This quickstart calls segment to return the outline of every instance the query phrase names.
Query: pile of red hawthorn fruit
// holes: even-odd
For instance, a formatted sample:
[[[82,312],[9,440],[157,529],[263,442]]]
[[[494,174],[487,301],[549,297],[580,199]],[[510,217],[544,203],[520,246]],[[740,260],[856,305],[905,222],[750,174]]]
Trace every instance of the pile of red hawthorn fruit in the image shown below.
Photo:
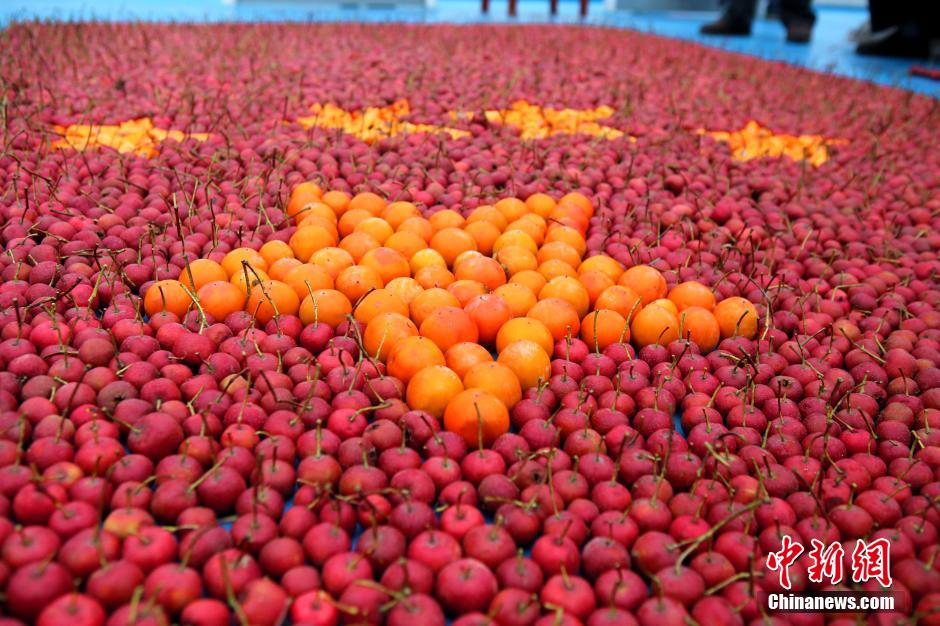
[[[0,625],[160,626],[385,624],[479,626],[940,624],[940,150],[940,107],[928,98],[620,30],[541,26],[13,24],[1,33],[0,190]],[[587,253],[604,251],[625,265],[652,264],[670,283],[700,280],[722,297],[743,296],[756,304],[761,320],[757,339],[728,338],[708,355],[681,341],[640,350],[618,343],[599,354],[578,340],[558,348],[547,388],[529,392],[511,412],[515,428],[487,449],[475,450],[402,402],[363,414],[369,422],[360,435],[329,429],[330,417],[372,406],[371,389],[393,398],[402,391],[377,368],[364,368],[348,326],[307,328],[292,322],[252,329],[248,314],[235,314],[203,330],[198,317],[148,319],[141,314],[141,286],[178,275],[188,260],[290,236],[295,227],[284,211],[291,189],[307,179],[329,188],[415,202],[426,214],[449,208],[462,212],[507,196],[580,191],[593,200]],[[857,538],[890,540],[895,611],[875,614],[771,613],[763,599],[780,584],[763,560],[785,537],[841,541],[850,555]],[[610,124],[638,140],[567,136],[522,142],[514,129],[446,117],[446,112],[503,108],[517,99],[558,107],[614,106]],[[335,102],[349,110],[388,103],[409,98],[415,122],[463,127],[471,136],[403,135],[368,145],[349,135],[293,123],[315,102]],[[846,139],[820,168],[784,158],[734,162],[726,146],[694,133],[697,128],[736,130],[751,119],[789,134],[814,133]],[[211,134],[209,141],[165,141],[151,159],[107,149],[53,150],[55,124],[116,123],[145,116],[161,128]],[[807,580],[805,553],[790,571],[794,589],[878,587],[877,582],[826,587]],[[213,351],[206,359],[174,339],[182,332],[202,335]],[[235,396],[224,393],[219,381],[236,372],[253,381]]]

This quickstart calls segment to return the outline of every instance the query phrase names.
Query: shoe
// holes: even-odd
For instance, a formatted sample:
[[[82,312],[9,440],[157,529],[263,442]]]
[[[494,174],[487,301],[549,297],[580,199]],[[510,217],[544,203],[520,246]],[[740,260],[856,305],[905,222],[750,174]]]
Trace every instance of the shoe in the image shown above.
[[[787,42],[804,44],[810,41],[813,26],[812,23],[806,22],[795,22],[787,25],[787,34],[786,38]]]
[[[872,36],[872,30],[870,21],[866,21],[858,27],[850,32],[848,36],[849,40],[858,43],[863,42]]]
[[[704,35],[748,36],[751,32],[751,25],[733,20],[728,15],[722,15],[719,19],[713,22],[705,24],[700,28],[700,33]]]
[[[929,41],[916,37],[906,37],[899,28],[893,27],[884,31],[874,33],[866,40],[859,43],[856,48],[856,53],[865,56],[881,56],[915,58],[927,58],[929,54]]]

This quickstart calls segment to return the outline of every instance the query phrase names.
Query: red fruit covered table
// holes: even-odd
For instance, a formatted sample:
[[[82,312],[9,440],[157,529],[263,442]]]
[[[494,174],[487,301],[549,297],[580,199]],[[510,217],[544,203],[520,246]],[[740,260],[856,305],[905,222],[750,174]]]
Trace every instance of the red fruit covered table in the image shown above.
[[[872,618],[878,623],[933,623],[940,600],[938,541],[940,482],[940,152],[940,109],[927,97],[652,36],[596,27],[318,24],[29,24],[9,25],[0,44],[0,240],[0,623],[54,625],[493,624],[844,624],[839,614],[777,612],[768,594],[844,590],[892,594],[895,607]],[[842,551],[844,572],[835,583],[814,559]]]

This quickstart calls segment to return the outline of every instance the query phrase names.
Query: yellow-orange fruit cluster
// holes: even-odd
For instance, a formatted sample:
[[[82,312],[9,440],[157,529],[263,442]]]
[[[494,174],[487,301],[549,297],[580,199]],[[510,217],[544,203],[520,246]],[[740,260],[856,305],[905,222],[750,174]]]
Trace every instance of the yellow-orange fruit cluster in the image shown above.
[[[368,107],[360,111],[348,111],[332,103],[322,104],[317,103],[310,107],[312,115],[299,117],[296,121],[306,128],[318,127],[328,129],[338,129],[348,134],[355,135],[367,143],[401,134],[426,133],[447,133],[453,138],[469,136],[467,131],[440,126],[413,123],[402,119],[410,114],[410,107],[407,100],[399,100],[391,105],[378,107]]]
[[[464,436],[469,444],[488,443],[509,428],[508,412],[526,389],[539,386],[549,379],[555,343],[576,336],[594,349],[601,350],[614,343],[631,341],[639,347],[686,337],[708,352],[723,338],[736,334],[753,337],[757,330],[757,312],[750,302],[736,297],[717,302],[711,289],[693,280],[668,289],[664,276],[648,264],[627,268],[605,254],[586,257],[585,233],[594,208],[587,197],[573,192],[557,200],[542,193],[525,199],[508,198],[475,209],[466,216],[448,209],[424,217],[411,202],[389,202],[374,193],[324,192],[312,182],[294,188],[286,210],[298,226],[288,242],[270,240],[257,250],[238,247],[218,262],[202,259],[191,262],[176,280],[163,280],[147,290],[144,305],[150,316],[164,309],[183,316],[195,302],[203,312],[220,321],[233,312],[245,310],[263,324],[282,315],[297,315],[304,324],[325,324],[334,327],[351,318],[360,323],[362,350],[405,384],[407,405],[443,419],[445,427]]]
[[[484,116],[489,123],[509,126],[519,129],[521,138],[526,139],[539,139],[561,134],[581,134],[608,139],[615,139],[625,136],[624,131],[602,124],[598,121],[610,118],[615,110],[608,106],[600,106],[593,109],[582,110],[569,108],[557,109],[530,104],[523,100],[514,102],[508,109],[485,111]]]
[[[830,158],[829,146],[843,144],[845,140],[829,138],[819,135],[800,135],[778,134],[752,120],[747,123],[744,128],[736,131],[710,131],[699,129],[699,134],[706,134],[729,145],[734,159],[744,161],[766,157],[778,158],[784,156],[797,161],[805,160],[817,168]]]
[[[54,149],[63,149],[70,148],[80,151],[98,147],[110,147],[122,153],[134,153],[146,157],[156,156],[158,144],[168,139],[180,142],[187,138],[204,141],[210,137],[207,133],[188,133],[178,130],[168,130],[155,127],[151,118],[139,118],[114,125],[87,125],[79,124],[67,126],[56,126],[54,131],[63,137],[51,143]]]

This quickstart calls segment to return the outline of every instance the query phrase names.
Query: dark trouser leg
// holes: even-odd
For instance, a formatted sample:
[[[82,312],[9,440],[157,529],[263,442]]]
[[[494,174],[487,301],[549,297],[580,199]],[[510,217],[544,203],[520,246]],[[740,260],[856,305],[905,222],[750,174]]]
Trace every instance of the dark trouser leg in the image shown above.
[[[872,55],[915,57],[927,57],[930,51],[931,40],[940,37],[940,4],[933,0],[870,0],[869,6],[871,15],[872,40],[859,43],[856,51],[861,54]]]
[[[934,0],[869,0],[870,19],[873,33],[893,27],[899,27],[907,31],[912,31],[922,34],[927,37],[936,37],[940,31],[940,4]]]
[[[811,0],[783,0],[781,4],[781,18],[784,24],[788,26],[795,23],[806,24],[813,24],[816,18],[811,6]]]
[[[897,21],[892,14],[892,3],[881,0],[869,0],[869,6],[870,20],[872,32],[878,32],[897,25]],[[897,6],[897,1],[893,5]]]
[[[706,35],[741,36],[749,35],[754,15],[756,0],[727,0],[723,3],[723,11],[718,20],[702,25],[700,32]]]
[[[756,0],[729,0],[726,5],[726,15],[735,23],[746,24],[750,25],[754,18],[756,4]]]

